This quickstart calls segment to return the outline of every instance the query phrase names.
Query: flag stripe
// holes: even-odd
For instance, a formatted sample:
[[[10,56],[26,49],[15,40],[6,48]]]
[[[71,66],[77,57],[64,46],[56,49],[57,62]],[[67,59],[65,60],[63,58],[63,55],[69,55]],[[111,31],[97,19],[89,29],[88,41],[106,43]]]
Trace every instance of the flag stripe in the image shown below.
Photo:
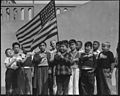
[[[34,39],[29,39],[31,40],[27,40],[26,42],[21,43],[22,45],[31,44],[33,40]]]
[[[35,22],[39,21],[40,17],[39,15],[41,14],[39,12],[35,17],[34,16],[32,20],[31,20],[26,24],[18,30],[17,34],[22,32],[19,31],[22,30],[27,27],[27,26],[33,22],[37,21]],[[36,21],[36,19],[37,19],[37,20]]]
[[[50,0],[52,1],[40,11],[35,17],[22,27],[16,32],[16,36],[19,42],[23,47],[26,51],[30,51],[32,48],[36,48],[41,42],[46,40],[58,34],[57,25],[56,11],[55,8],[55,2],[54,0]]]
[[[23,36],[18,37],[19,41],[23,41],[27,38],[28,38],[32,35],[36,35],[37,33],[41,28],[40,24],[34,27],[30,30],[29,29],[27,33],[22,35]]]
[[[40,26],[41,24],[40,20],[38,23],[32,24],[32,26],[24,31],[20,31],[22,32],[18,35],[16,36],[21,37],[22,37],[22,36],[30,33],[30,31],[28,31],[36,26]]]
[[[37,41],[33,43],[31,48],[33,51],[35,48],[37,48],[40,43],[52,37],[51,34],[53,34],[53,37],[54,35],[57,35],[58,32],[57,32],[57,29],[54,30],[51,32],[51,34],[48,35],[48,37],[45,36],[41,38],[42,39]],[[50,36],[49,36],[50,35]]]
[[[58,34],[58,31],[55,32],[50,34],[49,34],[46,39],[48,39]]]
[[[43,26],[42,31],[38,34],[41,34],[43,32],[55,23],[57,23],[56,20],[56,18],[54,18],[54,19],[48,22]]]
[[[49,28],[43,32],[42,33],[44,34],[40,34],[35,38],[33,43],[39,40],[44,36],[45,36],[53,30],[57,28],[56,22],[54,25],[53,25]]]
[[[45,33],[46,32],[47,32],[52,28],[56,26],[56,21],[54,20],[50,21],[53,23],[49,24],[51,22],[48,22],[44,27],[42,31],[41,29],[41,33],[40,31],[38,35],[37,33],[37,37],[36,35],[35,40],[38,36],[39,38],[39,35],[41,35]],[[24,45],[31,42],[31,39],[27,39],[29,40],[25,40],[25,42],[19,42],[22,43]]]

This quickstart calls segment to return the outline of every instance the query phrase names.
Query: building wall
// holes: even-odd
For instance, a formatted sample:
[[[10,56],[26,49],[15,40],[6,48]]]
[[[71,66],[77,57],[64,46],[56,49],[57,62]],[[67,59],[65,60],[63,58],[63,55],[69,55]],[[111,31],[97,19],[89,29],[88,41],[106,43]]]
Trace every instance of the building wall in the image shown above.
[[[68,39],[74,38],[78,40],[82,40],[84,44],[85,41],[92,40],[90,41],[97,40],[101,42],[108,41],[112,42],[111,43],[111,49],[114,53],[115,54],[116,47],[117,45],[119,28],[118,25],[119,25],[118,20],[119,22],[119,6],[117,1],[111,1],[113,2],[107,1],[90,1],[92,2],[88,2],[88,3],[81,6],[78,5],[77,7],[73,6],[68,6],[67,4],[68,11],[64,12],[65,5],[63,6],[59,6],[56,8],[61,8],[63,11],[62,10],[61,14],[57,15],[57,19],[59,36],[60,40],[64,39]],[[22,26],[27,22],[28,22],[28,17],[26,18],[25,16],[25,20],[20,20],[19,17],[18,20],[12,20],[8,21],[5,19],[1,21],[1,86],[5,86],[5,67],[3,63],[5,58],[5,56],[4,52],[6,48],[11,47],[12,42],[17,41],[15,35],[16,30],[18,29]],[[46,5],[40,5],[38,4],[33,6],[32,4],[26,5],[21,4],[23,5],[18,4],[20,5],[13,5],[15,6],[19,6],[19,8],[25,7],[24,8],[32,7],[34,15],[35,15]],[[49,41],[53,39],[56,39],[56,37],[54,37],[47,41],[47,44],[49,44]],[[10,15],[13,16],[13,14]],[[5,17],[5,15],[2,16]],[[3,7],[5,7],[4,5]],[[12,8],[14,8],[13,6]],[[28,16],[27,14],[26,16]]]

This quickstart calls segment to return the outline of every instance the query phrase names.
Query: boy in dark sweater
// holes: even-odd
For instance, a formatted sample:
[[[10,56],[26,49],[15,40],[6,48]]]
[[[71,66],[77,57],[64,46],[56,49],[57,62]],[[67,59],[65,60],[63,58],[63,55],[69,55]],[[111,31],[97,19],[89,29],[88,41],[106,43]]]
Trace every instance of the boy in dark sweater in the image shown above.
[[[95,56],[92,51],[92,42],[88,41],[89,42],[86,42],[84,46],[85,48],[85,52],[81,54],[80,61],[80,65],[81,63],[80,67],[81,71],[80,86],[80,95],[84,96],[85,95],[93,95],[94,93],[94,84],[95,82],[94,71],[96,67],[96,60]]]
[[[56,69],[55,67],[55,72],[57,87],[57,94],[60,95],[67,95],[68,93],[68,86],[70,78],[71,72],[71,66],[70,68],[71,62],[71,58],[69,53],[67,52],[68,48],[68,41],[64,40],[62,42],[61,40],[60,48],[60,52],[57,52],[54,58],[54,62]]]
[[[114,56],[112,52],[110,50],[110,43],[108,42],[104,42],[106,43],[102,43],[102,50],[99,55],[98,58],[97,75],[96,73],[97,85],[97,90],[98,94],[103,95],[110,95],[111,94],[111,90],[112,86],[111,87],[112,83],[111,81],[112,71],[112,63],[114,63]]]

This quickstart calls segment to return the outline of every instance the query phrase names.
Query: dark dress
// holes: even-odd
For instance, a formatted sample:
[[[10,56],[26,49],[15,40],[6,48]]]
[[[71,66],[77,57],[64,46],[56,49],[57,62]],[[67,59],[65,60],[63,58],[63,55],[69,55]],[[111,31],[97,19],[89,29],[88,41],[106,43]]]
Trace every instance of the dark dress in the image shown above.
[[[81,82],[79,82],[80,90],[80,94],[81,96],[90,95],[94,95],[94,87],[95,85],[94,86],[95,82],[95,72],[94,71],[96,67],[96,59],[94,54],[90,53],[91,54],[93,55],[90,57],[83,57],[86,55],[90,55],[86,53],[82,53],[81,55],[80,62],[81,66],[80,64],[81,72],[81,77],[79,81]]]
[[[109,82],[111,79],[111,63],[115,62],[114,61],[114,57],[112,52],[110,51],[106,52],[101,52],[98,57],[98,65],[96,69],[96,73],[97,87],[97,94],[100,95],[111,95],[110,86],[109,87]],[[107,56],[107,58],[105,59],[101,58],[100,60],[100,54],[103,54]]]

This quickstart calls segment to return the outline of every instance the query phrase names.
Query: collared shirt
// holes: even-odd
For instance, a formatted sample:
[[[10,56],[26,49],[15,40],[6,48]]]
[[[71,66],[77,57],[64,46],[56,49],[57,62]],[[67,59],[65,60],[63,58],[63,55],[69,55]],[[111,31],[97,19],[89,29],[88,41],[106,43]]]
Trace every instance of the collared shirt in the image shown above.
[[[78,59],[78,61],[72,63],[71,67],[74,68],[78,68],[79,61],[80,55],[79,51],[75,50],[77,51],[72,52],[72,51],[69,52],[72,57],[72,59]]]
[[[99,50],[95,50],[97,51],[93,51],[93,53],[96,57],[97,60],[98,58],[98,56],[100,52]]]
[[[81,49],[80,48],[79,53],[83,53],[84,51],[85,50]]]

